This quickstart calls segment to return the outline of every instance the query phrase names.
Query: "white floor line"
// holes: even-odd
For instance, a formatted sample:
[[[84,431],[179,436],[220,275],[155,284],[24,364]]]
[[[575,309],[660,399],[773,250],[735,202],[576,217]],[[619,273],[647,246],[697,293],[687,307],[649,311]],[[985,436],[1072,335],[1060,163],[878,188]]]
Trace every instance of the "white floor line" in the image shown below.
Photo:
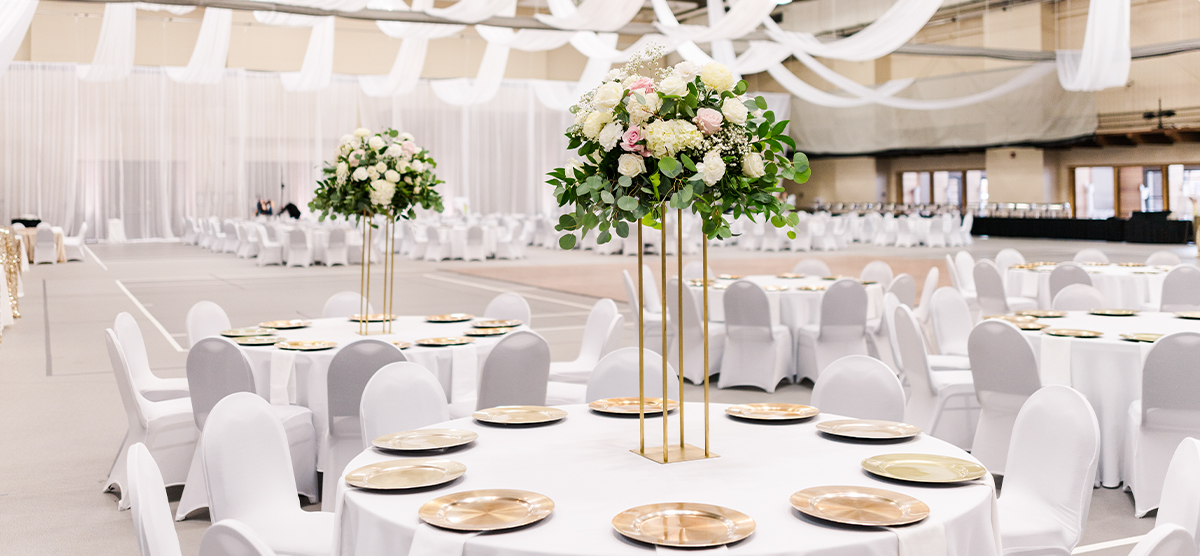
[[[1137,536],[1091,544],[1075,548],[1071,554],[1082,554],[1117,547],[1135,544],[1144,538],[1146,535]]]
[[[82,247],[85,252],[98,264],[106,271],[109,271],[108,267],[102,262],[100,258],[96,256],[94,252],[84,244]]]
[[[501,293],[513,291],[513,288],[501,288],[483,285],[467,281],[442,277],[434,274],[424,274],[423,277],[444,282],[473,287],[480,289]],[[590,310],[593,306],[571,302],[531,293],[522,293],[523,296],[532,299],[556,303],[567,306]]]
[[[114,280],[117,285],[129,298],[138,308],[143,314],[179,353],[185,353],[188,351],[180,346],[176,340],[146,308],[125,286],[120,280]]]

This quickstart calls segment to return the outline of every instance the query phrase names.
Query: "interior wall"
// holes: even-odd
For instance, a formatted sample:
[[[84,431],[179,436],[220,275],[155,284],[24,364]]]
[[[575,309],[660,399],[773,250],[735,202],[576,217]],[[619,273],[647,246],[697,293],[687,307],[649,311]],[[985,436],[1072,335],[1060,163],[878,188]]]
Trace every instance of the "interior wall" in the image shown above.
[[[877,202],[877,176],[876,159],[872,157],[847,157],[815,160],[811,161],[812,176],[807,183],[800,185],[789,183],[789,192],[797,194],[799,206],[807,206],[819,200],[825,202]]]
[[[986,168],[989,188],[989,202],[1044,202],[1052,200],[1046,198],[1045,192],[1047,177],[1045,170],[1045,161],[1042,149],[1025,147],[1006,147],[986,150]]]

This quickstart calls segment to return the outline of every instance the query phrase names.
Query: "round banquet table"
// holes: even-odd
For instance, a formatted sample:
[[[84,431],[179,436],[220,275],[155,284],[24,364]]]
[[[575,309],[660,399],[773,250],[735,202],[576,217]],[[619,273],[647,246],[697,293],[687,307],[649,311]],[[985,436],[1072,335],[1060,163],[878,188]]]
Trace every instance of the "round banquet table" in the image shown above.
[[[1153,344],[1120,339],[1121,333],[1149,333],[1166,334],[1183,331],[1200,332],[1200,320],[1183,319],[1171,313],[1143,312],[1133,316],[1100,316],[1082,312],[1068,312],[1066,317],[1037,319],[1052,328],[1089,330],[1104,333],[1101,338],[1073,338],[1052,336],[1039,331],[1024,332],[1039,358],[1039,367],[1043,384],[1063,384],[1076,389],[1086,396],[1097,414],[1102,440],[1097,481],[1104,486],[1115,489],[1123,480],[1120,462],[1124,447],[1126,416],[1131,403],[1140,399],[1142,383],[1142,362]]]
[[[1161,303],[1162,284],[1169,266],[1121,266],[1117,264],[1101,265],[1086,265],[1081,265],[1089,275],[1093,285],[1103,294],[1109,308],[1134,309],[1158,309]],[[1007,272],[1006,289],[1009,295],[1037,299],[1039,308],[1050,309],[1052,304],[1049,286],[1049,275],[1057,265],[1040,265],[1034,269],[1010,268]]]
[[[819,324],[822,300],[824,295],[824,290],[797,290],[796,286],[807,286],[814,285],[829,286],[835,281],[813,276],[806,276],[802,278],[781,278],[775,275],[748,275],[738,279],[753,282],[761,287],[774,286],[786,288],[782,291],[766,291],[774,323],[786,325],[796,338],[800,328],[807,325]],[[715,287],[709,286],[709,309],[710,321],[724,322],[724,309],[723,300],[724,290],[736,280],[718,279]],[[867,319],[880,318],[882,311],[882,300],[884,292],[881,284],[867,284],[865,288],[868,295]],[[702,286],[689,286],[692,290],[702,312]]]
[[[604,556],[650,554],[655,548],[623,539],[610,525],[614,515],[642,504],[683,501],[721,505],[747,514],[757,522],[754,534],[729,548],[732,553],[762,555],[897,555],[898,535],[889,529],[821,524],[798,513],[789,504],[791,494],[803,488],[832,485],[856,485],[892,490],[918,498],[931,508],[930,517],[919,525],[943,529],[948,555],[988,556],[998,554],[992,476],[958,486],[933,488],[872,478],[861,469],[860,461],[873,455],[911,452],[947,455],[975,461],[969,454],[947,443],[924,434],[903,443],[853,443],[829,439],[817,433],[814,423],[838,418],[825,415],[794,425],[764,425],[730,419],[723,413],[726,406],[714,403],[711,409],[712,450],[719,458],[661,465],[629,451],[638,446],[638,419],[599,416],[582,405],[564,406],[569,417],[555,424],[537,427],[488,426],[466,418],[429,427],[465,429],[479,434],[474,444],[437,456],[465,464],[466,474],[445,486],[408,493],[379,493],[355,489],[340,480],[335,556],[406,555],[419,525],[418,508],[427,501],[455,492],[496,488],[527,490],[547,496],[555,503],[553,514],[543,521],[519,530],[467,538],[463,556]],[[702,446],[703,404],[687,403],[688,442]],[[367,449],[348,465],[347,470],[402,456]],[[647,446],[660,445],[661,421],[647,418]],[[678,418],[672,413],[673,434],[678,434]]]

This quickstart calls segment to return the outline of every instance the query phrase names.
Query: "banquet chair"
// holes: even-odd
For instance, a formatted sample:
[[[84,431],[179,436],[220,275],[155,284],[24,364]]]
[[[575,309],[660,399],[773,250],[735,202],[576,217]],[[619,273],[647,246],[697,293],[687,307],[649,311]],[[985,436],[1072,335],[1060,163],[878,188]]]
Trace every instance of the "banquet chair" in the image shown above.
[[[215,523],[206,530],[201,540],[199,551],[199,556],[276,556],[276,552],[268,545],[248,526],[240,521],[233,519],[226,519]]]
[[[1041,388],[1026,401],[1015,419],[1005,470],[1002,492],[998,500],[1000,538],[1004,555],[1069,555],[1078,543],[1088,516],[1099,459],[1100,435],[1097,417],[1083,394],[1066,386],[1050,385]]]
[[[479,226],[472,226],[466,230],[467,232],[463,258],[467,261],[477,260],[482,261],[486,260],[486,255],[483,242],[484,238],[483,229]]]
[[[527,326],[531,326],[531,309],[524,297],[517,293],[511,292],[505,292],[494,297],[487,306],[483,314],[483,318],[494,319],[500,319],[519,320]]]
[[[815,258],[807,258],[800,261],[793,267],[792,272],[795,274],[802,274],[807,276],[828,277],[832,275],[830,268],[823,260]]]
[[[976,294],[973,288],[969,291],[963,286],[962,275],[959,271],[958,267],[953,258],[949,255],[944,255],[948,269],[947,273],[950,279],[952,287],[960,293],[960,295],[968,305],[969,309],[972,313],[973,317],[978,315],[974,313],[978,306]]]
[[[523,251],[523,245],[520,244],[521,239],[518,235],[519,228],[507,228],[499,232],[497,239],[495,258],[499,259],[514,260],[524,258]],[[615,238],[610,243],[620,246],[621,238]]]
[[[556,382],[584,384],[601,358],[619,347],[624,331],[624,319],[614,301],[606,298],[595,303],[590,311],[584,327],[583,337],[577,357],[573,361],[552,362],[550,366],[550,380]]]
[[[1073,258],[1073,262],[1083,263],[1084,262],[1109,263],[1110,261],[1107,255],[1099,249],[1093,248],[1085,248],[1076,253]]]
[[[926,241],[926,246],[931,247],[947,247],[947,238],[951,225],[949,219],[950,215],[936,215],[929,219],[929,229]]]
[[[196,226],[198,231],[197,242],[197,246],[207,249],[210,245],[213,239],[213,236],[209,228],[207,218],[198,218],[196,221]]]
[[[128,312],[121,312],[116,317],[113,328],[131,374],[133,387],[147,400],[156,401],[187,397],[189,393],[186,378],[160,378],[153,373],[149,364],[143,335],[135,319]]]
[[[780,382],[794,375],[792,367],[792,351],[793,341],[789,328],[782,324],[772,324],[770,304],[765,292],[758,284],[745,280],[738,280],[728,287],[723,298],[725,315],[724,348],[720,364],[716,371],[720,373],[718,388],[733,386],[756,386],[772,394]],[[703,368],[703,351],[695,349],[695,343],[684,357],[685,362]],[[710,323],[710,358],[711,352],[712,327]],[[701,328],[699,342],[704,342]],[[688,355],[698,356],[689,361]],[[699,381],[703,381],[703,375],[699,375]],[[699,382],[695,378],[688,376],[695,382]],[[677,346],[672,353],[677,353]]]
[[[292,230],[288,233],[289,243],[287,258],[287,266],[292,267],[307,267],[311,266],[313,259],[312,246],[309,244],[308,237],[304,230],[296,228]]]
[[[964,370],[932,372],[927,359],[924,339],[910,308],[900,304],[894,311],[894,330],[900,350],[900,367],[909,385],[910,395],[905,408],[905,422],[916,425],[929,434],[965,449],[971,445],[975,427],[975,414],[978,409],[970,372]]]
[[[1190,437],[1180,442],[1167,468],[1156,521],[1157,527],[1169,524],[1180,526],[1194,539],[1200,532],[1200,440]]]
[[[246,241],[245,256],[241,258],[256,258],[261,250],[261,241],[256,226],[251,221],[240,225],[245,233]],[[239,256],[243,255],[239,247]]]
[[[236,241],[235,256],[239,258],[248,258],[249,255],[250,245],[246,231],[246,225],[239,223],[235,223],[233,224],[236,234]]]
[[[189,350],[186,364],[192,403],[195,428],[201,431],[201,441],[196,448],[176,512],[176,520],[182,521],[190,514],[211,504],[212,500],[204,496],[212,491],[205,484],[206,476],[203,469],[202,458],[204,440],[210,414],[223,398],[238,393],[256,393],[256,385],[250,363],[237,345],[223,337],[203,338]],[[294,489],[313,501],[319,500],[316,469],[318,445],[312,411],[303,406],[271,402],[267,407],[285,429],[289,447]]]
[[[633,314],[633,324],[637,326],[637,316],[640,310],[643,329],[644,346],[654,352],[662,354],[662,320],[668,316],[660,311],[662,306],[658,306],[658,311],[651,310],[657,302],[657,290],[651,291],[648,287],[644,289],[643,293],[646,303],[646,309],[641,309],[638,300],[638,292],[633,279],[627,270],[622,270],[627,297]],[[672,328],[668,325],[668,342],[670,341]],[[648,281],[653,285],[653,277]],[[653,292],[654,298],[650,297]]]
[[[1160,250],[1153,253],[1146,259],[1145,264],[1149,266],[1173,266],[1181,264],[1181,259],[1173,253],[1164,250]]]
[[[974,214],[969,213],[962,217],[961,224],[959,225],[957,214],[952,216],[952,224],[955,228],[957,245],[973,245],[972,231]]]
[[[479,375],[476,399],[457,400],[450,405],[451,418],[466,417],[475,411],[505,405],[555,405],[548,393],[548,382],[550,362],[550,351],[547,341],[534,331],[520,330],[506,335],[495,345],[485,361]],[[576,389],[565,388],[573,397]],[[559,387],[580,386],[557,383]],[[565,403],[580,403],[573,399]]]
[[[1200,437],[1200,376],[1195,371],[1195,363],[1200,357],[1200,332],[1178,332],[1165,336],[1154,342],[1143,363],[1141,399],[1131,403],[1127,416],[1122,467],[1126,490],[1132,491],[1135,503],[1135,513],[1139,518],[1158,506],[1169,461],[1182,440],[1188,437]]]
[[[288,471],[293,465],[284,424],[268,402],[250,392],[239,392],[230,395],[213,406],[200,443],[204,474],[213,522],[234,519],[242,522],[276,553],[291,556],[327,556],[332,554],[335,518],[332,512],[305,512],[299,505],[296,487]]]
[[[1024,257],[1018,250],[1011,248],[1004,248],[995,256],[995,263],[999,270],[1007,292],[1013,295],[1019,295],[1020,291],[1017,283],[1009,284],[1008,279],[1009,270],[1012,266],[1025,263],[1026,261]]]
[[[181,244],[186,245],[195,245],[198,240],[198,232],[197,232],[194,219],[186,216],[183,225],[184,234],[181,238]]]
[[[33,261],[34,264],[44,264],[42,263],[56,264],[58,259],[57,252],[57,247],[54,233],[50,226],[43,223],[37,227]]]
[[[79,231],[76,236],[64,237],[63,242],[66,259],[68,261],[81,261],[85,260],[84,251],[84,243],[88,226],[86,221],[81,223]]]
[[[1063,311],[1086,311],[1105,308],[1107,303],[1102,293],[1093,286],[1081,284],[1070,284],[1062,289],[1054,296],[1051,309]]]
[[[711,375],[722,372],[727,341],[727,330],[730,314],[726,313],[726,323],[712,321],[708,322],[709,349],[709,367],[704,369],[704,356],[702,347],[704,343],[704,323],[699,304],[691,287],[683,286],[681,291],[678,278],[673,277],[668,281],[667,294],[668,319],[673,328],[668,348],[668,361],[679,362],[681,348],[683,351],[681,368],[677,370],[683,377],[695,384],[702,383],[706,375]],[[680,337],[679,324],[682,320],[683,325],[682,338]],[[732,286],[724,294],[727,300],[733,288]],[[681,308],[678,300],[681,293],[683,302]],[[729,305],[727,301],[724,306],[728,309]],[[765,314],[769,318],[769,311]]]
[[[954,260],[955,266],[958,272],[959,284],[964,293],[964,297],[970,299],[976,296],[977,290],[973,273],[976,265],[976,261],[970,253],[961,249],[955,255]]]
[[[622,242],[622,254],[629,256],[635,256],[638,252],[639,243],[637,233],[631,230],[625,238],[616,238]]]
[[[226,253],[236,253],[238,246],[238,228],[232,220],[226,220],[223,224],[224,240],[221,248],[221,252]]]
[[[896,219],[896,235],[895,246],[900,247],[913,247],[915,243],[914,236],[914,232],[911,218],[906,215]]]
[[[761,235],[759,243],[759,249],[763,251],[770,251],[774,252],[781,251],[783,241],[786,237],[785,233],[768,221],[761,225]]]
[[[425,261],[439,262],[450,258],[450,245],[442,241],[439,228],[436,226],[427,226],[425,229],[426,242],[422,259]]]
[[[435,375],[426,368],[416,363],[404,361],[387,364],[373,374],[363,390],[359,410],[362,449],[370,448],[373,440],[385,435],[415,429],[450,420],[450,416],[446,393]],[[335,479],[330,473],[325,480],[340,480],[340,476]]]
[[[931,326],[931,315],[932,299],[935,292],[937,290],[940,277],[940,272],[937,266],[932,266],[927,274],[921,293],[920,304],[914,307],[914,313],[924,330],[929,330]]]
[[[710,280],[715,280],[717,276],[710,267],[707,270],[707,278],[705,275],[704,277],[705,271],[700,261],[692,261],[684,266],[682,276],[686,280],[706,278]]]
[[[172,521],[166,489],[163,478],[154,459],[145,445],[139,442],[130,446],[127,455],[127,471],[130,506],[135,533],[142,556],[181,556],[180,543]]]
[[[806,252],[812,250],[812,236],[810,235],[808,226],[809,216],[806,212],[800,211],[796,213],[799,217],[799,221],[794,229],[796,237],[794,239],[790,239],[785,236],[782,240],[791,251],[802,251]]]
[[[1051,272],[1048,278],[1049,295],[1049,299],[1053,300],[1062,289],[1072,284],[1081,284],[1089,286],[1093,285],[1091,278],[1084,268],[1074,263],[1063,263],[1056,266]]]
[[[363,298],[359,292],[347,291],[342,291],[334,294],[328,298],[323,307],[322,312],[322,318],[349,318],[362,312],[362,302]],[[373,306],[368,305],[367,310],[368,314],[374,313]]]
[[[1197,552],[1197,545],[1192,536],[1180,526],[1171,524],[1157,525],[1147,534],[1143,536],[1129,553],[1129,556],[1194,556]]]
[[[887,292],[895,294],[901,303],[914,308],[916,301],[916,283],[914,278],[910,275],[906,273],[901,273],[893,278],[887,286]]]
[[[875,282],[886,288],[892,281],[894,274],[890,266],[884,261],[877,260],[871,262],[866,265],[860,274],[860,279],[864,282]]]
[[[1164,312],[1191,311],[1200,310],[1200,269],[1189,265],[1180,265],[1169,271],[1163,280],[1162,289],[1162,296],[1160,310]]]
[[[618,349],[601,359],[587,383],[584,401],[588,403],[598,400],[619,397],[638,397],[639,393],[639,354],[637,347]],[[660,355],[647,349],[642,351],[645,369],[644,395],[648,398],[663,398],[662,377],[662,360]],[[678,374],[668,361],[667,399],[679,400],[679,385]]]
[[[328,242],[326,247],[325,260],[327,266],[341,265],[345,266],[349,265],[347,237],[347,230],[344,228],[334,228],[328,231]]]
[[[186,477],[187,467],[198,438],[198,432],[193,423],[192,408],[190,398],[179,398],[155,402],[145,399],[133,386],[133,377],[115,332],[110,329],[105,329],[105,338],[119,393],[126,413],[128,426],[126,434],[102,491],[107,493],[115,488],[120,492],[118,510],[128,509],[131,501],[128,483],[127,459],[130,447],[139,443],[144,444],[161,467],[166,485],[181,485]]]
[[[1008,297],[998,271],[994,262],[985,259],[977,262],[973,271],[977,297],[982,315],[1007,314],[1014,311],[1038,308],[1036,300],[1022,297]]]
[[[860,355],[852,355],[836,360],[827,367],[813,388],[810,404],[820,409],[823,413],[858,419],[881,420],[899,422],[904,421],[906,400],[903,387],[894,373],[878,359]]]
[[[210,216],[208,219],[209,228],[211,237],[208,247],[212,252],[222,252],[226,236],[222,231],[223,229],[220,220],[214,216]]]
[[[1026,400],[1042,386],[1039,374],[1039,363],[1031,345],[1014,324],[1000,319],[988,319],[976,326],[970,333],[968,344],[970,367],[976,398],[981,408],[971,452],[992,474],[1003,475],[1015,419]]]
[[[835,360],[848,355],[867,355],[867,315],[868,301],[865,287],[856,280],[842,279],[836,281],[826,289],[821,302],[819,323],[802,326],[795,340],[796,350],[797,381],[807,377],[816,383],[822,369]]]
[[[763,222],[753,220],[748,214],[744,213],[742,218],[738,220],[742,225],[742,231],[741,235],[737,237],[737,245],[740,249],[752,251],[760,249],[760,242],[763,231]]]
[[[340,477],[347,464],[363,450],[359,410],[362,395],[367,383],[378,370],[391,363],[407,361],[405,355],[393,344],[380,340],[367,338],[350,343],[337,352],[330,361],[327,374],[328,416],[328,431],[323,443],[322,455],[318,458],[325,474],[322,497],[322,511],[333,511],[338,481],[332,477]]]
[[[222,308],[214,302],[208,301],[200,301],[193,305],[189,310],[186,317],[186,326],[189,345],[193,346],[203,338],[219,335],[220,332],[231,328],[230,320]]]
[[[836,242],[829,225],[829,219],[825,216],[819,214],[808,220],[808,232],[811,238],[813,249],[824,251],[831,251],[836,249]]]
[[[255,225],[257,231],[260,247],[257,257],[256,265],[261,266],[272,264],[283,265],[283,248],[281,243],[272,239],[271,238],[265,225],[260,224]]]

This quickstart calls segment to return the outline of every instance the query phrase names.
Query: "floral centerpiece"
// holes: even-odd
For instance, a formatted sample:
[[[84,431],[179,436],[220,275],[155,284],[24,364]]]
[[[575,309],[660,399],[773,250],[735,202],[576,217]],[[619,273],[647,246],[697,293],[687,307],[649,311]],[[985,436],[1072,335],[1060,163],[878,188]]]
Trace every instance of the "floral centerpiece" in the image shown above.
[[[418,146],[411,134],[389,129],[377,134],[360,127],[354,133],[343,136],[332,161],[323,168],[324,179],[320,180],[309,208],[320,214],[321,221],[327,216],[353,218],[370,217],[377,214],[389,215],[391,219],[414,218],[416,206],[441,212],[443,208],[441,195],[433,188],[441,182],[434,172],[437,165],[427,150]]]
[[[783,132],[789,121],[777,121],[762,97],[746,98],[747,82],[734,80],[730,69],[719,63],[698,64],[686,61],[669,68],[654,70],[653,76],[644,75],[662,54],[662,49],[653,47],[633,58],[623,69],[611,72],[603,83],[570,108],[576,119],[566,132],[570,146],[582,159],[548,173],[560,206],[573,206],[575,211],[561,216],[555,230],[585,233],[599,229],[598,243],[610,242],[613,234],[627,238],[630,222],[642,222],[658,228],[665,201],[671,208],[690,209],[700,217],[705,235],[710,239],[731,237],[728,218],[761,215],[777,227],[796,226],[799,217],[775,195],[782,192],[781,178],[804,183],[810,175],[807,157],[798,151],[789,159],[785,147],[795,151],[795,142]],[[572,232],[559,238],[562,249],[573,248],[578,238]]]

